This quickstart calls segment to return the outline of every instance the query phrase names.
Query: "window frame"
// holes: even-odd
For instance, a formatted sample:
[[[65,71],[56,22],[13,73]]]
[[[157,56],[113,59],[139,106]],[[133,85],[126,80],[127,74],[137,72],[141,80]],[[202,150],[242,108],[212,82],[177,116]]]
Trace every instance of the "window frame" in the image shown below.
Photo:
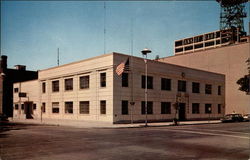
[[[178,80],[178,85],[177,83],[178,87],[177,85],[177,91],[180,92],[187,92],[187,81],[183,80]]]
[[[52,114],[59,114],[60,112],[60,103],[58,102],[52,102],[52,108],[51,106],[52,112]]]
[[[42,93],[46,93],[46,82],[42,82]]]
[[[212,84],[205,84],[205,94],[207,94],[211,95],[212,93]]]
[[[121,103],[121,114],[124,115],[128,115],[129,114],[128,101],[126,100],[122,100]]]
[[[198,82],[192,82],[192,93],[200,93],[200,83]]]
[[[91,87],[89,87],[90,81],[90,76],[88,75],[83,75],[85,76],[80,76],[79,79],[79,89],[87,89]]]
[[[73,101],[66,101],[64,104],[65,114],[73,114],[74,110],[73,112]]]
[[[172,80],[169,78],[161,78],[161,90],[167,91],[171,91],[172,85],[171,87]]]
[[[153,115],[153,101],[147,101],[147,115]],[[145,101],[141,101],[141,114],[144,115],[146,114],[145,107]]]
[[[154,89],[153,86],[153,76],[147,76],[147,85],[147,89]],[[142,75],[141,78],[141,88],[145,89],[146,85],[146,76],[144,75]]]
[[[67,91],[73,91],[73,78],[68,78],[64,79],[64,90]]]
[[[205,106],[205,114],[212,114],[212,104],[208,103],[206,103]],[[209,112],[208,108],[211,108]]]
[[[107,76],[106,72],[102,72],[101,74],[100,72],[100,87],[103,88],[107,86],[106,82]]]
[[[124,72],[122,74],[122,87],[129,87],[129,74]]]
[[[161,102],[161,114],[171,114],[171,102]]]
[[[102,115],[106,115],[106,100],[101,100],[100,103],[100,114]]]
[[[52,83],[52,92],[59,92],[60,90],[60,81],[58,80],[53,80]]]
[[[192,114],[200,114],[200,103],[192,103]]]

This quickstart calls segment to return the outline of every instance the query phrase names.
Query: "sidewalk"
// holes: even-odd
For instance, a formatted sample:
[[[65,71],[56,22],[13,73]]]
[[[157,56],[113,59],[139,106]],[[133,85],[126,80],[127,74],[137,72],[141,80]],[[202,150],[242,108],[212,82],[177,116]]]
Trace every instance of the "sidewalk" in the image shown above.
[[[89,122],[83,121],[85,122],[80,121],[76,121],[68,120],[70,121],[64,120],[43,120],[41,123],[41,120],[29,119],[22,119],[24,120],[16,119],[11,119],[8,121],[17,123],[34,124],[52,125],[61,126],[70,126],[78,128],[136,128],[145,127],[145,123],[141,123],[125,124],[114,124],[106,122],[95,122],[87,121]],[[220,123],[220,120],[209,120],[211,121],[206,120],[204,121],[184,121],[178,122],[178,125],[188,125],[207,124],[213,124]],[[155,123],[148,123],[148,126],[146,127],[155,127],[172,126],[174,125],[173,122],[159,122]]]

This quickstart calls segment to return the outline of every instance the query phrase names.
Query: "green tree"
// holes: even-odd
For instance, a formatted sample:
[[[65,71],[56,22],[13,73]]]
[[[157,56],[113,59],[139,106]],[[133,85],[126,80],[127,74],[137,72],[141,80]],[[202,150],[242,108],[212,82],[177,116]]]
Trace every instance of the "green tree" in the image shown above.
[[[238,85],[240,85],[239,90],[243,91],[244,92],[249,93],[250,92],[249,87],[249,76],[247,75],[243,76],[245,77],[240,78],[237,82]]]

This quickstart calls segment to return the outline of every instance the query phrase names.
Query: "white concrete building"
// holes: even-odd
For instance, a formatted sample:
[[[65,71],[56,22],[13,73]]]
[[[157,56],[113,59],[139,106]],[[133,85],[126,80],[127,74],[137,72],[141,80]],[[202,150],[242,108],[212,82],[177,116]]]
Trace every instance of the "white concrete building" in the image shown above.
[[[38,76],[38,80],[23,82],[14,84],[14,106],[13,119],[22,119],[31,118],[45,120],[54,120],[83,121],[119,123],[129,123],[132,121],[137,122],[145,120],[145,64],[144,59],[117,53],[111,53],[92,58],[39,71]],[[163,121],[172,120],[176,117],[182,120],[206,119],[210,118],[215,119],[224,115],[225,109],[225,75],[179,66],[151,60],[148,60],[148,98],[147,117],[149,121]],[[128,60],[130,71],[125,71],[122,75],[118,76],[116,72],[116,66]]]

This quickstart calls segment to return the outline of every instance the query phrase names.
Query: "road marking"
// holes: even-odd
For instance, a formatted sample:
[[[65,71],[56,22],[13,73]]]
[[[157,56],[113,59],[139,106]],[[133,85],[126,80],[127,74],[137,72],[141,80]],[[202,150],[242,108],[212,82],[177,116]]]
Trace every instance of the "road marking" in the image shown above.
[[[179,129],[163,129],[165,130],[173,132],[178,132],[191,133],[205,135],[221,136],[228,137],[238,138],[245,139],[250,139],[249,137],[243,136],[230,135],[226,134],[213,133],[203,132],[198,131],[194,131]]]
[[[194,130],[206,131],[210,131],[214,132],[212,131],[216,132],[220,132],[229,133],[240,134],[249,135],[250,137],[250,133],[241,132],[229,131],[213,130],[209,129],[191,129]],[[177,128],[176,130],[178,130]],[[186,129],[187,129],[187,128],[186,127]],[[181,130],[181,129],[180,128],[180,130]]]

